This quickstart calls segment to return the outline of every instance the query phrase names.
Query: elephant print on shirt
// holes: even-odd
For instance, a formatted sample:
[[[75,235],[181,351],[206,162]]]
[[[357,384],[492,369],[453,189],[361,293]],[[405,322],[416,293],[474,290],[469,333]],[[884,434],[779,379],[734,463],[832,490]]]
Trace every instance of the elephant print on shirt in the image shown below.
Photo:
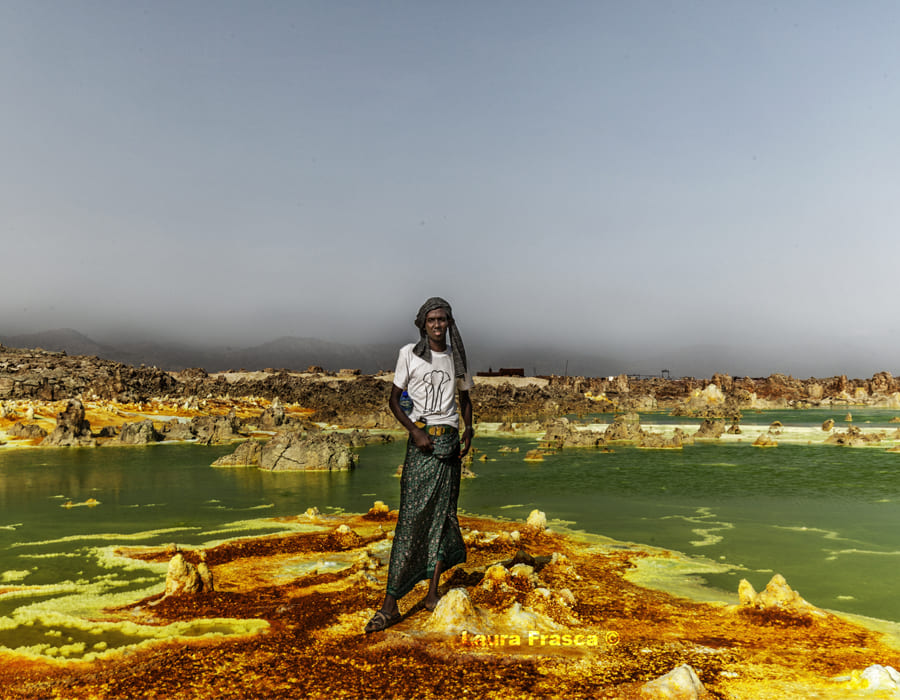
[[[426,414],[435,413],[439,413],[443,404],[443,398],[444,392],[451,379],[449,374],[445,371],[436,369],[429,372],[424,375],[425,394],[426,394],[424,410]]]

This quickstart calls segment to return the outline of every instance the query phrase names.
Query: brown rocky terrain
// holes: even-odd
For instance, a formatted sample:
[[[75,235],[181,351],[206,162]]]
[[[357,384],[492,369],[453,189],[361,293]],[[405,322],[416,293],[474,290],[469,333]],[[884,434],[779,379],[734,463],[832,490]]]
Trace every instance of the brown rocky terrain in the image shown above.
[[[58,402],[77,397],[84,402],[107,401],[138,406],[155,402],[215,415],[252,400],[275,401],[302,407],[310,421],[345,427],[384,429],[397,427],[387,407],[391,374],[361,375],[357,371],[325,372],[314,368],[302,373],[271,369],[254,372],[226,372],[211,374],[199,368],[170,372],[150,367],[135,367],[94,357],[69,355],[37,349],[15,349],[0,346],[0,401]],[[661,410],[710,418],[734,418],[742,409],[852,405],[900,407],[900,383],[888,372],[881,372],[868,379],[849,379],[845,376],[799,379],[777,373],[763,378],[735,378],[717,373],[708,379],[630,378],[624,375],[612,378],[562,377],[523,378],[515,377],[477,377],[472,396],[478,422],[511,422],[546,421],[562,415],[651,410]]]

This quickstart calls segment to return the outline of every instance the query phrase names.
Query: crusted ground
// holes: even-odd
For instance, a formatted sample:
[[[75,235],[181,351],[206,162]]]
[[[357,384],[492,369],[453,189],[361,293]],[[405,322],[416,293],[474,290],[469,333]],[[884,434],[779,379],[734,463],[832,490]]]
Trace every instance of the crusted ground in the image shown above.
[[[217,584],[214,592],[166,597],[159,595],[107,612],[108,619],[127,619],[149,624],[206,618],[262,619],[269,623],[268,631],[245,638],[177,639],[91,662],[52,662],[6,656],[0,659],[0,687],[5,698],[63,698],[534,697],[639,697],[642,684],[686,663],[694,669],[712,698],[829,698],[874,697],[869,691],[853,690],[845,677],[872,664],[900,666],[900,654],[876,633],[829,614],[803,615],[693,602],[630,583],[623,576],[640,558],[667,554],[614,544],[590,543],[514,523],[462,518],[469,561],[444,575],[444,603],[454,598],[472,603],[467,617],[442,606],[432,615],[421,606],[424,583],[402,601],[403,621],[382,633],[363,635],[364,624],[380,604],[386,573],[382,560],[396,515],[374,513],[364,516],[298,516],[321,529],[314,532],[238,540],[203,552]],[[162,562],[172,554],[161,549],[122,548],[123,555]],[[300,564],[341,560],[348,566],[338,571]],[[188,549],[184,557],[198,563],[201,552]]]

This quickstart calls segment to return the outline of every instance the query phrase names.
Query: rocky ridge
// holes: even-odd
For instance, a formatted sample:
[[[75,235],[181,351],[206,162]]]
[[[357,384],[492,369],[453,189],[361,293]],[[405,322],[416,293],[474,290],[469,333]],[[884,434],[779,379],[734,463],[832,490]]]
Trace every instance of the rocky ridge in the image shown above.
[[[203,400],[251,397],[306,406],[311,421],[349,427],[380,429],[397,427],[387,407],[391,375],[361,375],[355,371],[325,372],[317,368],[301,373],[270,369],[259,372],[230,372],[211,374],[200,368],[169,372],[154,368],[132,366],[88,356],[69,356],[64,353],[0,347],[0,401],[25,400],[51,402],[80,397],[83,401],[102,400],[137,403],[159,400],[198,402]],[[900,382],[888,372],[879,372],[870,379],[849,379],[845,376],[800,379],[777,373],[764,378],[737,378],[715,373],[710,379],[684,378],[679,379],[618,377],[600,378],[554,376],[521,382],[490,382],[477,379],[472,395],[477,419],[482,422],[513,423],[550,420],[560,416],[665,409],[677,414],[735,421],[741,410],[864,405],[900,408]],[[281,419],[275,407],[263,429],[276,429]]]

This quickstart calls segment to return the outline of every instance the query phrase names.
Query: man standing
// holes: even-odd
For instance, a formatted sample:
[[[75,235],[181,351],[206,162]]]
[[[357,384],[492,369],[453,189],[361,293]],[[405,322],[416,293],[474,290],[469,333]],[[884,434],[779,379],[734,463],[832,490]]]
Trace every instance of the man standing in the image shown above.
[[[366,626],[366,633],[384,630],[402,619],[397,602],[421,580],[431,579],[424,603],[427,610],[434,610],[439,598],[437,591],[441,573],[467,558],[456,512],[461,478],[461,460],[469,451],[473,435],[470,390],[474,383],[467,369],[465,350],[448,301],[433,296],[420,308],[415,321],[420,333],[420,342],[404,346],[400,351],[389,401],[390,410],[409,433],[406,456],[402,473],[400,507],[390,558],[387,589],[383,604]],[[405,389],[414,404],[408,416],[401,407],[400,399]],[[466,426],[461,441],[459,431],[460,414]]]

